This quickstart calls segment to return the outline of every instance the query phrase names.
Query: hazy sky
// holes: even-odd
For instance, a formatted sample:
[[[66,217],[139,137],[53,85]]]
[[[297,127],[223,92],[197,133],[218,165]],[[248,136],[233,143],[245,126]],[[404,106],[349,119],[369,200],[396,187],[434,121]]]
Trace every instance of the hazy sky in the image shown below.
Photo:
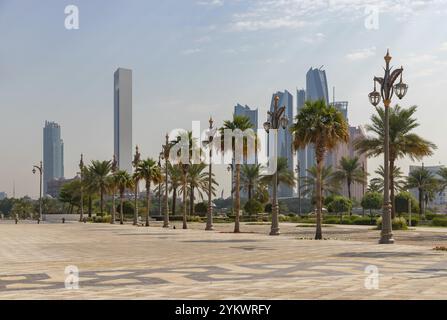
[[[372,76],[382,74],[383,56],[389,46],[394,66],[404,65],[404,79],[410,87],[407,97],[402,102],[402,106],[419,105],[417,116],[421,124],[417,132],[437,144],[439,148],[433,158],[423,160],[427,164],[447,163],[447,144],[445,140],[447,89],[447,0],[366,0],[149,0],[90,0],[86,1],[42,0],[0,0],[0,190],[12,195],[12,186],[15,179],[17,196],[38,194],[38,177],[31,174],[32,165],[42,159],[42,130],[45,120],[57,121],[61,126],[65,147],[65,175],[70,178],[76,173],[80,153],[84,153],[86,159],[110,159],[113,153],[113,73],[117,67],[131,68],[133,72],[134,143],[140,145],[143,156],[157,156],[166,130],[176,128],[190,129],[192,120],[200,120],[205,127],[210,113],[219,125],[231,116],[236,102],[260,108],[260,119],[263,123],[272,92],[287,89],[296,97],[296,88],[305,87],[305,74],[310,67],[325,67],[330,89],[336,85],[336,100],[349,100],[349,120],[352,125],[366,124],[373,110],[366,97],[372,89]],[[80,13],[80,30],[65,30],[65,7],[72,4],[78,6]],[[228,195],[229,181],[220,167],[221,186]],[[378,158],[370,161],[370,172],[383,160]],[[407,173],[409,161],[403,160],[398,163]],[[374,28],[378,9],[378,29]]]

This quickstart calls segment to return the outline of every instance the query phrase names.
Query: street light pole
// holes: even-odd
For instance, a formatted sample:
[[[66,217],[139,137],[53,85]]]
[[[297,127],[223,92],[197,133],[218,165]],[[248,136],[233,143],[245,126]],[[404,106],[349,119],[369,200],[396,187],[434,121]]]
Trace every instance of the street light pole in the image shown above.
[[[134,218],[133,225],[137,225],[138,223],[138,185],[139,181],[137,173],[137,169],[139,164],[141,155],[140,155],[138,146],[136,146],[136,151],[133,162],[134,170],[134,178],[135,182],[134,191],[135,192],[134,197]]]
[[[40,222],[43,218],[42,209],[42,183],[43,165],[41,160],[39,165],[34,165],[32,171],[34,175],[36,172],[36,170],[39,171],[39,213],[38,224],[40,224]]]
[[[116,188],[114,181],[113,182],[113,186],[112,205],[112,211],[111,224],[115,224],[116,212],[115,193],[116,193],[115,186]],[[112,164],[111,168],[113,179],[115,179],[115,175],[117,170],[117,161],[115,155],[113,155]]]
[[[162,180],[161,178],[158,182],[158,195],[159,213],[160,218],[162,215],[162,207],[161,192],[162,184]],[[159,155],[158,164],[159,170],[160,168],[160,174],[161,172],[162,167],[161,163],[161,159],[163,155],[163,153],[160,153]]]
[[[379,241],[380,244],[393,244],[394,242],[392,231],[391,215],[390,188],[389,152],[389,110],[394,92],[400,100],[404,97],[408,89],[408,85],[404,84],[402,80],[403,67],[396,69],[391,72],[390,62],[392,58],[390,55],[388,49],[386,56],[384,57],[386,64],[384,77],[374,77],[374,91],[369,94],[369,98],[372,105],[376,107],[382,98],[383,100],[385,112],[384,127],[384,194],[381,237]],[[380,88],[380,94],[376,89],[376,84],[379,84]],[[395,83],[400,76],[400,82],[396,84]]]
[[[84,215],[83,200],[83,173],[84,169],[83,154],[81,154],[80,163],[79,162],[80,176],[80,217],[79,222],[82,222],[83,220]]]
[[[164,221],[163,228],[168,228],[170,227],[169,222],[169,213],[168,192],[168,169],[169,149],[169,136],[170,135],[166,134],[166,142],[164,146],[163,147],[163,157],[165,161],[165,204]]]
[[[300,216],[302,211],[301,208],[301,194],[300,177],[300,163],[298,159],[297,166],[297,186],[298,204],[298,212]]]
[[[209,134],[208,141],[205,141],[205,144],[207,144],[209,148],[209,164],[208,187],[208,207],[207,216],[206,231],[210,231],[214,230],[213,225],[213,219],[212,196],[212,144],[214,137],[215,132],[213,126],[213,120],[211,117],[209,120]]]
[[[268,120],[264,124],[264,128],[268,134],[272,128],[273,129],[274,139],[274,156],[277,161],[277,130],[281,127],[285,130],[288,124],[288,119],[284,116],[285,110],[285,105],[279,108],[278,105],[279,97],[275,95],[274,102],[274,108],[273,112],[268,111]],[[272,222],[270,235],[280,235],[279,220],[279,208],[277,198],[278,174],[277,168],[275,168],[275,173],[273,174],[272,191]]]

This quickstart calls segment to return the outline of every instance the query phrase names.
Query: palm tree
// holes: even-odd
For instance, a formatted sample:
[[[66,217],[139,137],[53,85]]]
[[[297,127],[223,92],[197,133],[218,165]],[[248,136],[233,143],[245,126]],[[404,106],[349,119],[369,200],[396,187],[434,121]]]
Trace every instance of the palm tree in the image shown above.
[[[366,175],[362,168],[358,157],[350,158],[346,157],[342,157],[340,161],[338,170],[334,172],[334,178],[341,182],[345,182],[347,187],[348,193],[348,197],[351,201],[351,187],[353,183],[357,183],[364,184],[366,179]]]
[[[125,171],[123,170],[119,170],[115,173],[114,178],[118,187],[119,192],[120,196],[120,224],[123,224],[124,218],[123,210],[124,196],[125,190],[133,188],[134,184],[134,182],[131,175]]]
[[[420,167],[410,172],[407,181],[407,189],[417,188],[419,197],[419,211],[420,217],[425,219],[425,209],[424,207],[426,192],[438,188],[438,181],[430,171],[423,167]]]
[[[249,129],[253,129],[253,126],[248,117],[234,115],[232,120],[228,120],[224,121],[224,126],[220,129],[221,137],[221,149],[223,152],[230,151],[232,152],[233,158],[235,165],[235,172],[236,172],[234,189],[235,193],[235,201],[234,205],[235,217],[235,222],[234,233],[240,233],[240,183],[241,163],[241,159],[236,159],[236,150],[238,146],[236,146],[236,138],[232,136],[231,146],[229,146],[229,150],[225,150],[226,147],[224,143],[225,137],[224,130],[230,130],[233,132],[236,130],[244,131]],[[243,140],[242,155],[245,160],[248,156],[249,151],[247,145],[247,139],[245,136]]]
[[[398,104],[394,108],[390,108],[389,127],[389,157],[391,204],[392,202],[392,218],[395,218],[395,191],[393,174],[396,161],[406,156],[410,157],[411,160],[420,160],[426,156],[431,156],[436,148],[436,145],[411,132],[420,125],[414,116],[418,106],[413,106],[409,108],[401,108]],[[383,154],[384,142],[384,128],[385,110],[381,107],[376,107],[377,114],[371,117],[372,124],[366,126],[366,130],[374,134],[373,136],[363,137],[359,138],[354,141],[355,148],[369,157],[376,157]]]
[[[440,177],[438,181],[439,181],[439,193],[440,193],[444,192],[447,187],[447,168],[445,167],[443,167],[439,169],[438,173],[437,173],[439,177]]]
[[[340,189],[340,182],[335,178],[334,173],[331,166],[323,166],[321,172],[321,194],[325,197],[331,194],[338,194]],[[305,196],[309,196],[312,198],[316,197],[315,189],[316,191],[317,168],[318,167],[314,166],[306,170],[309,176],[302,178],[303,182],[302,186],[303,190],[302,195]]]
[[[198,196],[203,200],[206,193],[208,189],[208,173],[204,170],[208,167],[204,162],[199,164],[193,164],[189,166],[187,178],[188,184],[188,191],[190,199],[190,215],[194,215],[195,213],[194,203],[195,199],[195,193],[197,192]],[[214,186],[218,183],[212,178],[212,193],[215,194],[215,190]]]
[[[252,199],[254,190],[257,190],[261,182],[260,170],[261,166],[260,164],[245,164],[241,166],[241,189],[245,192],[247,192],[249,202]]]
[[[112,196],[112,204],[111,219],[110,223],[113,224],[115,224],[116,216],[116,211],[115,196],[117,188],[117,182],[115,178],[115,175],[116,171],[111,174],[113,175],[109,175],[107,181],[107,190]]]
[[[277,166],[276,170],[278,173],[278,178],[277,183],[278,185],[283,184],[287,186],[292,187],[295,185],[296,179],[295,179],[293,171],[288,168],[288,163],[287,158],[282,157],[278,157],[277,160]],[[273,181],[273,174],[271,175],[266,175],[261,178],[261,182],[268,185],[271,185]]]
[[[93,160],[91,164],[88,169],[91,173],[91,178],[90,182],[92,187],[99,191],[100,195],[100,212],[102,216],[104,209],[104,195],[107,191],[107,184],[108,180],[107,178],[111,170],[111,161],[103,161]]]
[[[158,166],[157,162],[150,158],[140,161],[136,169],[136,174],[138,178],[145,181],[147,207],[146,222],[146,227],[150,226],[149,225],[150,211],[151,203],[150,193],[151,187],[151,183],[157,184],[161,178],[160,168]]]
[[[392,173],[391,173],[393,177],[394,183],[394,193],[398,193],[407,190],[406,186],[407,182],[400,167],[395,166]],[[376,188],[378,192],[383,192],[384,184],[384,175],[385,177],[383,165],[380,165],[376,171],[375,169],[375,173],[380,177],[378,177],[371,179],[370,184],[373,184],[375,188]],[[391,191],[391,187],[390,185],[390,189]]]
[[[319,240],[322,239],[321,221],[322,219],[322,191],[321,193],[322,181],[321,176],[325,154],[329,151],[333,149],[341,142],[347,143],[349,139],[349,133],[348,124],[339,110],[332,106],[327,106],[323,99],[316,101],[307,101],[304,106],[296,117],[296,123],[290,128],[294,136],[293,146],[297,150],[310,144],[314,144],[316,163],[316,205],[317,209],[316,220],[316,232],[315,239]]]
[[[183,179],[183,171],[180,167],[180,165],[175,165],[169,164],[168,168],[170,180],[169,178],[169,192],[172,192],[172,214],[175,215],[176,213],[176,205],[177,201],[178,189],[180,187],[182,179]]]

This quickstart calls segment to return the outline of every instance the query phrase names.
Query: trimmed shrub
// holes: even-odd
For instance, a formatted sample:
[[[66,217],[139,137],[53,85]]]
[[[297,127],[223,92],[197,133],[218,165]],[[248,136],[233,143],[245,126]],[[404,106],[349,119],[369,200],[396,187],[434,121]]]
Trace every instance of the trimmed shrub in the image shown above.
[[[392,221],[392,229],[395,230],[404,230],[408,229],[407,223],[404,217],[395,217]],[[382,229],[382,217],[379,217],[377,220],[376,225],[377,223],[377,229]]]
[[[413,227],[418,225],[420,220],[419,221],[419,217],[417,213],[415,214],[412,213],[411,218],[411,226]],[[405,213],[401,215],[403,216],[401,217],[405,218],[408,226],[410,225],[409,220],[409,214]]]
[[[440,217],[440,215],[434,213],[428,210],[426,210],[425,214],[425,218],[426,220],[430,220],[430,221],[437,217]]]
[[[395,198],[395,206],[397,214],[409,212],[408,203],[409,205],[409,201],[411,198],[411,206],[412,214],[417,213],[419,212],[419,208],[418,201],[412,196],[410,192],[401,192],[396,195]]]
[[[244,206],[244,210],[250,215],[261,213],[263,210],[264,209],[262,204],[258,201],[254,199],[250,199],[252,200],[247,201],[245,205]]]
[[[434,226],[438,226],[447,227],[447,217],[434,217],[432,220],[432,225]]]
[[[341,196],[334,196],[332,200],[328,205],[327,208],[329,212],[341,213],[345,213],[350,211],[352,208],[352,202],[348,198]]]
[[[207,204],[203,202],[200,202],[195,205],[195,212],[199,214],[206,214],[208,211],[208,206]]]

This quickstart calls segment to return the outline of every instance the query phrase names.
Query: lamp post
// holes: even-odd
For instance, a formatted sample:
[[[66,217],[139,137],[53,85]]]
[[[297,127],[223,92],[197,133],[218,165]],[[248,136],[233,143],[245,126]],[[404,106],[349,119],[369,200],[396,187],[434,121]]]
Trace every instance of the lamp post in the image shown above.
[[[42,183],[43,165],[41,160],[39,165],[34,165],[32,171],[34,175],[38,170],[39,172],[39,212],[38,225],[43,218],[42,213]]]
[[[83,154],[81,154],[80,163],[79,162],[80,176],[80,217],[79,222],[82,222],[83,220],[84,215],[83,200],[83,173],[84,169]]]
[[[213,219],[212,196],[212,144],[216,130],[213,126],[213,120],[210,116],[209,123],[209,125],[208,140],[204,141],[203,144],[205,146],[207,145],[209,148],[209,161],[208,184],[208,202],[207,219],[205,231],[210,231],[214,230],[213,225]]]
[[[162,180],[161,178],[158,182],[158,195],[159,213],[160,218],[162,215],[162,207],[161,192],[162,184]],[[158,163],[158,167],[159,167],[161,173],[162,166],[161,163],[162,156],[163,158],[163,154],[162,151],[159,155]]]
[[[402,80],[403,67],[391,71],[390,62],[392,58],[390,55],[388,49],[386,56],[384,57],[386,64],[384,77],[374,77],[374,91],[368,95],[371,104],[376,107],[382,98],[385,110],[384,129],[384,194],[381,236],[379,242],[381,244],[390,244],[394,243],[392,231],[391,214],[390,189],[389,155],[389,110],[394,92],[400,100],[407,94],[408,86]],[[379,85],[380,93],[376,89],[377,83]],[[400,82],[396,84],[395,83],[400,76]]]
[[[165,137],[166,138],[165,143],[165,145],[163,145],[163,157],[162,157],[165,161],[165,200],[164,198],[165,204],[164,221],[163,228],[168,228],[170,227],[169,222],[169,213],[168,192],[168,163],[170,147],[169,144],[169,136],[167,133]]]
[[[140,155],[138,146],[136,146],[136,150],[133,162],[134,170],[134,178],[135,182],[134,191],[135,192],[134,197],[134,216],[133,225],[137,225],[138,223],[138,185],[139,181],[137,173],[137,169],[140,162],[140,159],[141,155]]]
[[[113,180],[113,185],[112,204],[112,211],[111,224],[115,224],[116,213],[115,192],[116,192],[115,187],[116,187],[114,182]],[[114,177],[118,168],[117,160],[114,154],[113,156],[111,168],[113,179],[116,178]]]
[[[269,135],[271,129],[273,129],[274,140],[274,152],[273,156],[277,159],[277,130],[281,127],[285,130],[288,124],[288,120],[286,116],[284,116],[285,110],[285,106],[278,107],[279,96],[275,96],[274,101],[274,111],[268,111],[268,120],[264,124],[264,128]],[[275,168],[275,173],[273,174],[272,191],[272,222],[270,235],[279,235],[279,220],[278,222],[279,208],[277,199],[277,195],[278,175],[277,168]]]
[[[297,174],[297,186],[298,204],[298,212],[300,216],[302,211],[301,208],[301,193],[300,176],[300,163],[298,159],[297,164],[296,170]]]

